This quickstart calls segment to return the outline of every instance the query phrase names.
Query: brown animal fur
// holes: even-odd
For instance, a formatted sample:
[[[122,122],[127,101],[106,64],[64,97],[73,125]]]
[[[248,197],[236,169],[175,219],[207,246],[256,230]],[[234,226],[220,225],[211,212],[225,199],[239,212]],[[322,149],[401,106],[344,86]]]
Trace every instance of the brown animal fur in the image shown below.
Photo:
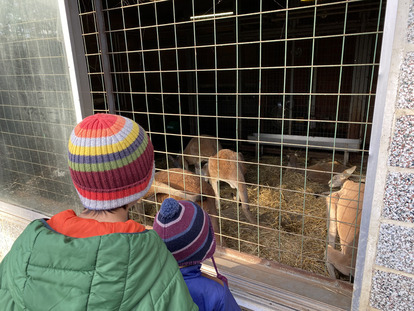
[[[249,210],[247,189],[244,176],[246,169],[242,161],[244,160],[241,153],[237,153],[229,149],[222,149],[215,155],[210,157],[207,164],[203,167],[203,172],[205,176],[208,176],[216,197],[216,204],[218,207],[219,201],[219,193],[218,184],[219,180],[226,182],[233,188],[238,190],[240,200],[242,205],[242,209],[244,214],[250,223],[255,223],[255,221]]]
[[[336,278],[333,266],[342,273],[346,275],[354,275],[355,264],[357,251],[359,233],[359,229],[361,217],[364,192],[365,185],[347,180],[339,191],[332,193],[332,196],[326,198],[327,207],[327,211],[329,219],[329,230],[327,256],[327,265],[328,271],[332,278]],[[335,250],[335,242],[337,234],[339,236],[341,251]]]
[[[202,136],[204,137],[193,137],[187,145],[183,152],[183,156],[179,156],[174,159],[170,157],[176,167],[181,168],[184,162],[184,169],[189,170],[190,165],[194,165],[196,174],[200,174],[202,165],[207,162],[209,157],[214,155],[223,148],[220,143],[215,137],[207,135]],[[200,145],[198,144],[200,140]]]

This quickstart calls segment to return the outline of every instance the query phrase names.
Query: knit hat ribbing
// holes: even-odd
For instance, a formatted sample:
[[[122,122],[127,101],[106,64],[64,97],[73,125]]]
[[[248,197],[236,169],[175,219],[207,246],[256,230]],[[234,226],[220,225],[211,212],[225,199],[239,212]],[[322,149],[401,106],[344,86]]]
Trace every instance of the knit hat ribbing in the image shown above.
[[[177,201],[171,198],[167,198],[162,204],[160,210],[157,214],[154,221],[153,228],[164,241],[168,249],[173,255],[180,266],[193,265],[198,264],[213,256],[215,251],[216,245],[214,234],[209,215],[197,204],[189,201]]]
[[[148,191],[152,183],[155,171],[153,146],[145,130],[133,120],[118,115],[108,114],[95,114],[84,119],[73,130],[68,144],[69,168],[74,185],[80,197],[82,203],[87,209],[98,210],[107,210],[123,206],[139,199]]]

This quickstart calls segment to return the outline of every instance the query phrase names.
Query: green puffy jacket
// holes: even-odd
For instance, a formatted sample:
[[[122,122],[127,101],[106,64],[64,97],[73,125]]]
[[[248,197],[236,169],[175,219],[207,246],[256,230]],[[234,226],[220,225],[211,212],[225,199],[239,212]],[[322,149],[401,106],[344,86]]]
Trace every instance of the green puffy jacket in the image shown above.
[[[42,220],[34,220],[24,231],[15,242],[12,248],[0,265],[0,311],[17,310],[39,311],[54,310],[74,311],[79,310],[181,310],[198,310],[198,307],[194,304],[175,260],[155,231],[150,230],[139,233],[117,233],[87,238],[72,238],[55,232]]]

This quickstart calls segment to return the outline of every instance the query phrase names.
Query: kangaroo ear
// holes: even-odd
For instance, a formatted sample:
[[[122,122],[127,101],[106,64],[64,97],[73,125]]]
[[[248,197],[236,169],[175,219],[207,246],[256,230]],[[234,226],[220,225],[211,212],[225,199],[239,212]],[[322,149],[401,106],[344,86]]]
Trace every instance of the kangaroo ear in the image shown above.
[[[346,170],[344,170],[342,174],[347,175],[348,178],[356,169],[356,166],[354,166]]]
[[[329,186],[336,187],[340,187],[352,174],[355,171],[356,167],[357,166],[354,166],[350,168],[345,170],[341,173],[334,176],[333,177],[329,182]]]
[[[182,168],[182,162],[179,160],[181,160],[179,156],[173,157],[172,155],[168,155],[169,161],[171,161],[174,167],[177,168]]]
[[[174,162],[176,162],[173,156],[169,154],[168,157],[169,161],[174,165],[177,164]]]
[[[297,160],[297,154],[295,153],[293,154],[288,154],[287,157],[288,161],[288,165],[286,166],[292,167],[296,167],[298,166],[297,162],[298,158]]]

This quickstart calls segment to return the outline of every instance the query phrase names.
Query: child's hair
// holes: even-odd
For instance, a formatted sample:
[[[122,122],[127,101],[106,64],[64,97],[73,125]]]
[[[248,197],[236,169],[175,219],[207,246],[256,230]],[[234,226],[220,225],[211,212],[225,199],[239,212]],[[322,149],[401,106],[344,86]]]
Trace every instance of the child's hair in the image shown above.
[[[153,146],[147,134],[143,128],[131,119],[117,115],[109,114],[96,114],[86,118],[77,125],[72,132],[68,145],[69,167],[73,183],[85,208],[89,210],[109,210],[121,207],[135,201],[144,196],[151,186],[154,176],[155,169],[154,164],[154,153]]]
[[[106,213],[112,214],[119,210],[119,209],[123,209],[126,210],[128,206],[129,205],[126,205],[112,209],[104,210],[93,210],[85,208],[83,211],[84,215],[85,214],[96,216],[102,214],[108,214]]]

